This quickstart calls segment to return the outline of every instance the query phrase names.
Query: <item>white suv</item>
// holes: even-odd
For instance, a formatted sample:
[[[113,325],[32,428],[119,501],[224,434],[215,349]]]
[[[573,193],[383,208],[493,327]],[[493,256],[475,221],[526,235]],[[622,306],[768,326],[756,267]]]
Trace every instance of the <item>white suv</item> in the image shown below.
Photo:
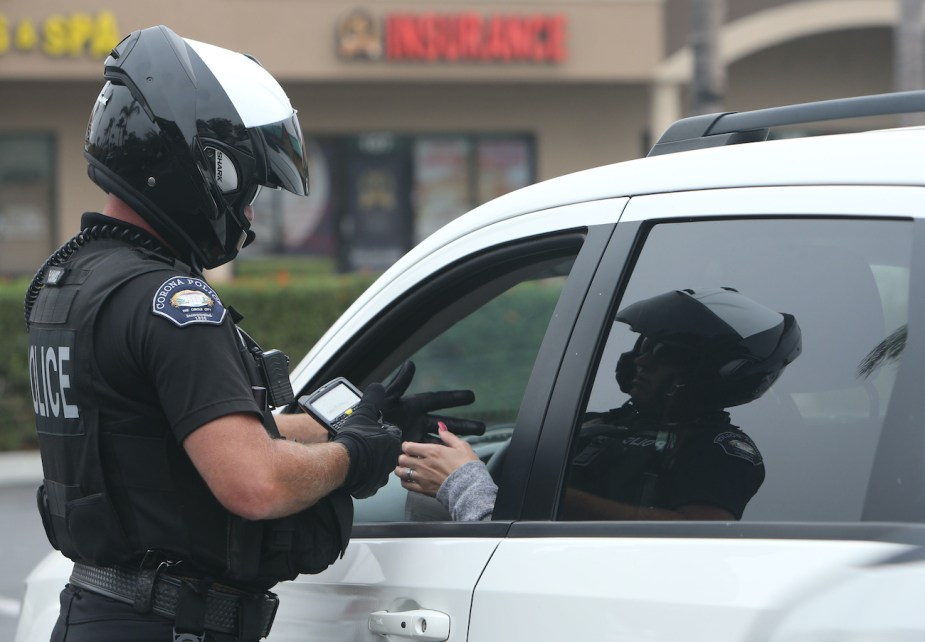
[[[278,585],[281,602],[270,641],[350,639],[489,640],[704,640],[920,639],[925,635],[925,611],[908,598],[921,593],[925,572],[917,544],[925,539],[925,343],[925,220],[925,129],[915,128],[765,141],[770,127],[846,117],[925,111],[925,92],[860,98],[682,120],[669,129],[647,158],[584,171],[531,186],[483,205],[438,231],[397,262],[342,316],[292,372],[297,396],[341,375],[360,385],[384,379],[408,358],[418,367],[411,391],[472,389],[477,401],[452,413],[487,424],[485,435],[468,438],[499,485],[491,520],[454,524],[436,501],[406,493],[395,478],[373,498],[357,502],[353,535],[345,556],[325,572]],[[627,399],[614,378],[617,360],[638,338],[614,314],[623,306],[670,290],[731,287],[773,309],[794,315],[802,331],[803,351],[764,396],[728,411],[759,447],[767,476],[738,521],[569,521],[560,512],[584,416],[618,407]],[[31,575],[16,642],[45,641],[70,566],[54,556]]]

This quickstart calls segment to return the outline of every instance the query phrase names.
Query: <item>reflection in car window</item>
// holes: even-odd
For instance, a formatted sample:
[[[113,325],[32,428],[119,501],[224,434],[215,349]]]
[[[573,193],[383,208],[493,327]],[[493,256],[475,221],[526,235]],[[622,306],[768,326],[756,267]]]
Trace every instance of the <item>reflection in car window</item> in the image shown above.
[[[485,422],[485,435],[466,438],[483,460],[487,461],[496,450],[510,439],[523,394],[546,330],[579,248],[573,244],[567,255],[561,249],[552,256],[541,257],[470,279],[468,292],[462,285],[452,288],[454,296],[449,304],[438,309],[417,310],[418,320],[423,317],[425,323],[414,328],[409,337],[390,337],[401,349],[388,360],[391,364],[410,359],[416,364],[416,374],[406,394],[446,390],[468,389],[475,393],[475,402],[467,406],[435,411],[439,414]],[[355,503],[355,522],[450,520],[449,515],[435,499],[416,493],[406,493],[394,477],[375,496]]]
[[[691,505],[721,509],[714,514],[702,513],[694,519],[731,518],[756,521],[860,521],[875,457],[904,345],[908,309],[912,222],[892,220],[750,220],[662,223],[650,229],[617,310],[672,290],[729,287],[775,311],[794,315],[802,334],[802,351],[766,392],[754,400],[727,408],[729,430],[683,438],[695,443],[683,456],[671,455],[671,446],[650,446],[651,456],[628,461],[613,454],[640,448],[646,439],[677,439],[676,431],[656,420],[641,434],[611,427],[626,420],[613,415],[631,399],[617,382],[620,355],[640,351],[638,331],[616,317],[597,367],[582,426],[576,432],[560,517],[564,519],[671,519],[670,512]],[[590,516],[587,494],[599,501],[633,497],[634,508],[665,510],[664,514],[640,509],[631,513]],[[723,483],[715,477],[728,458],[762,468],[762,480],[757,483],[745,465]],[[575,494],[586,501],[584,513],[568,501]],[[632,465],[642,471],[634,478]],[[699,467],[688,459],[699,457]]]

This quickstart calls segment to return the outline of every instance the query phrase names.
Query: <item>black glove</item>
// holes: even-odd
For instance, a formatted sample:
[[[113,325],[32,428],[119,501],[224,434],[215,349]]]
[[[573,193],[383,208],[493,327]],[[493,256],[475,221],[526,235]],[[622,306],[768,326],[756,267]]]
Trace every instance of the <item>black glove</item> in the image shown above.
[[[438,421],[443,421],[451,432],[458,435],[483,435],[486,428],[484,422],[440,415],[428,414],[434,410],[449,408],[472,404],[476,397],[471,390],[440,391],[415,394],[402,397],[410,384],[415,372],[415,364],[407,360],[385,386],[385,398],[381,407],[385,420],[400,427],[404,441],[424,441],[429,433],[436,433],[438,429]],[[439,439],[435,437],[427,440],[440,443]]]
[[[331,440],[342,444],[347,448],[349,455],[349,469],[342,487],[358,500],[374,495],[378,489],[385,485],[397,464],[398,458],[401,453],[401,432],[396,426],[379,423],[380,407],[385,396],[385,390],[380,383],[373,383],[368,386],[363,396],[351,415]]]

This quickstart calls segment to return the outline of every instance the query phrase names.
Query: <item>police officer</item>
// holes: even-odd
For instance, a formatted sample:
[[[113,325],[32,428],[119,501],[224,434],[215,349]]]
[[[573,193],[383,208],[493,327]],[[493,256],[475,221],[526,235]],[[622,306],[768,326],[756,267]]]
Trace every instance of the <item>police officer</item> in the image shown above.
[[[37,274],[25,297],[29,355],[44,480],[38,494],[39,508],[50,543],[75,562],[73,574],[61,594],[61,609],[52,640],[253,641],[267,636],[278,603],[270,588],[282,580],[323,570],[344,552],[352,523],[351,497],[368,497],[385,484],[400,450],[400,430],[379,420],[385,391],[379,383],[369,385],[355,414],[334,439],[305,413],[272,416],[268,410],[292,402],[284,354],[263,349],[235,325],[240,318],[205,281],[201,270],[228,263],[252,237],[253,201],[262,186],[307,194],[307,167],[299,121],[280,85],[252,57],[181,37],[162,25],[131,33],[105,61],[105,84],[92,109],[85,146],[89,177],[108,194],[101,212],[83,214],[80,233],[51,256]]]

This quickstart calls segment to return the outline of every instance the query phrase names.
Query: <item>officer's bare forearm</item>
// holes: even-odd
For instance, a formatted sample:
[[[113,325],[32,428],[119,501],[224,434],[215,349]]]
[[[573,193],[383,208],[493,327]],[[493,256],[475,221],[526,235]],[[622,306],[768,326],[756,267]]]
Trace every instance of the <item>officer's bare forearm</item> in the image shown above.
[[[271,439],[258,418],[248,414],[235,414],[220,418],[202,426],[187,437],[182,446],[218,501],[231,512],[251,520],[271,518],[291,514],[308,507],[343,484],[349,465],[349,457],[344,446],[332,442],[305,444],[286,439]]]
[[[250,508],[249,519],[267,519],[292,514],[307,508],[342,485],[346,476],[349,465],[349,459],[346,448],[340,444],[330,442],[310,444],[303,444],[288,440],[273,440],[271,444],[272,450],[270,467],[274,474],[262,494]]]
[[[305,413],[299,413],[275,415],[275,420],[280,433],[288,439],[304,443],[321,443],[327,441],[329,435],[326,429],[309,415]]]

